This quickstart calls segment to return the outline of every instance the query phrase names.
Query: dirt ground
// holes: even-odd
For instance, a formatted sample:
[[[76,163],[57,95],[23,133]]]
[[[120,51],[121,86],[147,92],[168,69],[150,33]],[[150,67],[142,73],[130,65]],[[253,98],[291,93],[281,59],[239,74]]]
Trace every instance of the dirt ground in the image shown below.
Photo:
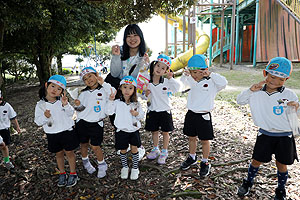
[[[211,175],[201,180],[198,175],[198,166],[186,171],[179,170],[180,163],[185,160],[188,153],[188,139],[182,134],[183,122],[186,111],[186,97],[173,97],[172,100],[175,129],[171,135],[168,159],[166,165],[159,165],[154,161],[148,161],[145,157],[140,163],[140,176],[137,181],[121,180],[120,176],[121,164],[114,148],[114,138],[111,124],[106,118],[105,125],[103,148],[108,166],[107,177],[98,180],[95,173],[89,176],[84,169],[81,160],[79,148],[76,152],[77,158],[77,170],[80,180],[77,185],[71,188],[60,188],[56,186],[58,178],[55,159],[55,155],[48,152],[46,138],[41,127],[37,127],[33,121],[35,104],[38,100],[38,91],[39,87],[35,84],[15,85],[7,88],[7,100],[14,108],[18,114],[18,118],[22,131],[22,135],[12,134],[13,141],[10,147],[10,154],[16,170],[8,171],[0,165],[0,199],[16,199],[20,200],[45,199],[77,199],[81,200],[136,199],[240,199],[236,194],[237,188],[247,174],[247,168],[249,164],[258,128],[253,125],[249,108],[245,106],[238,106],[233,102],[217,101],[212,116],[215,134],[215,138],[211,143],[210,161],[212,165]],[[276,166],[273,158],[272,162],[262,165],[256,178],[250,194],[245,199],[272,199],[277,185]],[[295,200],[300,200],[300,163],[296,162],[289,167],[289,177],[287,185],[288,197]],[[151,134],[141,129],[142,143],[148,153],[152,147]],[[89,156],[94,166],[97,166],[95,157],[91,152]],[[297,143],[298,156],[300,154],[300,142],[298,138]],[[200,144],[197,153],[200,158],[202,153]]]

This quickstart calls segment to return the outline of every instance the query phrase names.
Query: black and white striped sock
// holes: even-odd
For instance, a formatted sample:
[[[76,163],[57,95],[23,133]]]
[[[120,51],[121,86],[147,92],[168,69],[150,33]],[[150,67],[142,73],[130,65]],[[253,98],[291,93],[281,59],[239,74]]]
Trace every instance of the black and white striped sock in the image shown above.
[[[134,169],[138,169],[139,155],[138,151],[137,153],[133,154],[132,155],[133,166],[131,167]]]
[[[120,157],[122,165],[122,167],[128,168],[127,159],[127,153],[124,154],[120,153]]]

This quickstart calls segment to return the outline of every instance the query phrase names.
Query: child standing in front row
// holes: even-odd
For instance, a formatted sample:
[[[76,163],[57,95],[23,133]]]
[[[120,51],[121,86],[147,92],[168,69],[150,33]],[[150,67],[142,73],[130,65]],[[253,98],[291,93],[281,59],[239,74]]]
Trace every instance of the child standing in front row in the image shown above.
[[[188,64],[188,69],[181,78],[181,81],[186,85],[190,86],[190,90],[188,94],[187,103],[188,112],[185,117],[184,124],[183,133],[189,137],[189,155],[185,161],[181,164],[180,169],[187,170],[192,165],[197,164],[197,157],[196,153],[197,145],[197,136],[201,140],[202,146],[203,157],[200,164],[200,177],[204,177],[209,174],[211,165],[208,162],[208,158],[210,150],[210,140],[214,138],[212,122],[211,117],[211,112],[214,107],[214,100],[217,93],[218,92],[226,87],[227,83],[226,78],[216,73],[209,71],[206,62],[205,57],[202,55],[196,54],[189,59]]]
[[[76,167],[76,159],[74,151],[79,145],[77,137],[73,128],[74,122],[72,118],[74,113],[74,109],[68,102],[66,95],[66,80],[63,76],[59,75],[54,75],[49,78],[47,83],[39,90],[39,94],[40,100],[37,104],[35,108],[35,117],[34,121],[38,126],[42,126],[45,133],[46,133],[48,142],[48,150],[53,153],[56,153],[56,159],[58,167],[60,172],[58,184],[59,187],[68,186],[66,187],[71,187],[75,185],[79,179],[77,175],[75,167]],[[66,154],[69,163],[70,169],[70,175],[68,178],[65,171],[64,164],[64,154]]]
[[[171,60],[167,55],[162,54],[158,56],[157,60],[152,62],[150,65],[150,81],[147,88],[146,96],[150,98],[150,106],[148,106],[148,112],[146,116],[146,121],[145,130],[152,132],[153,146],[154,146],[150,153],[147,156],[148,159],[154,159],[159,156],[157,162],[160,164],[164,164],[168,156],[169,134],[174,129],[172,116],[171,111],[171,106],[169,98],[170,91],[174,93],[178,91],[181,85],[173,78],[173,73],[169,71],[171,64]],[[159,146],[159,131],[160,127],[162,132],[163,138],[163,148],[160,153]],[[166,74],[168,78],[162,78]]]
[[[96,156],[98,164],[98,172],[97,177],[102,178],[106,176],[107,165],[104,159],[103,152],[100,145],[103,141],[103,120],[106,116],[105,112],[106,102],[107,102],[112,88],[110,84],[105,82],[99,75],[95,69],[91,67],[85,67],[82,71],[80,75],[81,78],[87,87],[83,89],[78,99],[75,100],[75,109],[77,112],[76,128],[79,138],[81,148],[81,152],[83,164],[88,173],[91,174],[95,172],[96,170],[90,162],[88,156],[88,148],[90,144],[91,147]]]
[[[10,160],[9,157],[9,151],[8,146],[11,142],[10,129],[11,123],[11,119],[14,124],[18,133],[21,133],[20,128],[16,117],[17,115],[16,113],[10,104],[4,101],[2,95],[1,90],[0,92],[0,138],[2,135],[2,141],[0,145],[0,148],[3,156],[4,161],[4,165],[7,169],[11,169],[15,167],[14,166]]]
[[[277,57],[272,59],[271,59],[264,71],[265,80],[253,85],[248,89],[239,94],[237,98],[237,103],[243,105],[249,104],[251,111],[254,123],[259,129],[252,157],[252,161],[248,169],[248,178],[243,180],[243,184],[239,187],[237,195],[242,196],[246,196],[249,192],[253,184],[253,180],[262,162],[263,163],[270,162],[272,159],[272,154],[275,154],[278,180],[278,186],[275,192],[275,200],[282,200],[286,199],[285,185],[288,178],[288,172],[287,165],[293,164],[294,160],[298,160],[297,155],[296,146],[292,130],[289,123],[286,112],[288,106],[293,106],[297,109],[299,109],[299,105],[298,98],[293,91],[284,87],[285,81],[289,78],[292,71],[292,66],[291,61],[283,57]]]
[[[141,141],[139,131],[141,127],[140,119],[141,120],[143,119],[144,113],[140,104],[137,100],[137,96],[136,92],[137,82],[135,78],[131,76],[126,76],[120,81],[120,86],[117,93],[112,91],[109,100],[107,108],[107,114],[109,115],[116,114],[114,124],[116,128],[115,137],[115,146],[117,150],[121,150],[120,155],[122,165],[121,174],[121,179],[128,179],[129,169],[127,162],[127,149],[130,144],[132,156],[132,163],[133,161],[130,177],[131,180],[135,180],[138,179],[139,173],[138,163],[139,161],[138,149],[141,145]],[[114,101],[116,95],[118,99]]]

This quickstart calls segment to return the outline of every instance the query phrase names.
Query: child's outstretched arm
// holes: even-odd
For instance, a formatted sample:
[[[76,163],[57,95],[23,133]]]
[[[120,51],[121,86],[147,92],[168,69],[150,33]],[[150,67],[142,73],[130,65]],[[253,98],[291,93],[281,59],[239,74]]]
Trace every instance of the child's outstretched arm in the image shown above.
[[[219,74],[212,72],[211,71],[210,75],[209,75],[212,80],[215,84],[218,91],[219,91],[225,88],[228,83],[227,79],[223,76]],[[209,70],[204,70],[207,71]]]
[[[17,118],[15,118],[11,121],[14,123],[16,131],[20,134],[21,132]]]

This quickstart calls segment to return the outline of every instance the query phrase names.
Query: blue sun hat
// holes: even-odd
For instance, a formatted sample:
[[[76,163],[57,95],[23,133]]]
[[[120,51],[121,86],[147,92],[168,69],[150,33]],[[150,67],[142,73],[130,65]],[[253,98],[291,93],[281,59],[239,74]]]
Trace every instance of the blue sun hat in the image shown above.
[[[292,71],[292,65],[291,61],[284,57],[276,57],[272,59],[271,59],[267,65],[265,71],[275,76],[282,78],[289,78],[290,75]]]
[[[130,84],[135,86],[136,88],[137,86],[137,81],[134,77],[130,76],[125,76],[125,78],[124,76],[120,82],[120,85],[125,84],[129,84],[130,86]]]
[[[91,66],[83,68],[80,74],[80,78],[83,79],[84,75],[88,74],[89,73],[97,73],[97,71],[92,67]]]
[[[188,69],[191,70],[204,69],[208,68],[208,67],[206,63],[206,57],[204,55],[198,54],[193,55],[189,60],[188,63]]]
[[[170,68],[171,66],[171,62],[172,64],[171,60],[172,59],[168,56],[164,54],[160,54],[157,58],[157,61],[160,62],[164,63],[165,64]]]
[[[67,89],[66,88],[67,83],[65,77],[61,75],[54,75],[50,77],[48,81],[49,82],[53,83],[63,88],[63,89]]]

